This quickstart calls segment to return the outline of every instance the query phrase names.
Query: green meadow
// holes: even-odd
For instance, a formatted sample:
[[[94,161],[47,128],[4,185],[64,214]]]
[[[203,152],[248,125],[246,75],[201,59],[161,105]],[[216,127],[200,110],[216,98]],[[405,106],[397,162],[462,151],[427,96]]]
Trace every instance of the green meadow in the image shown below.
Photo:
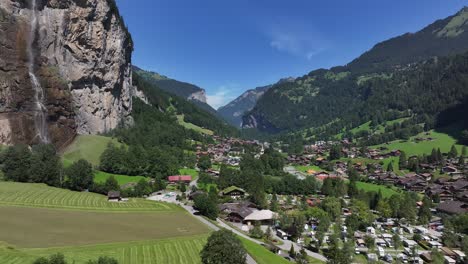
[[[213,135],[214,134],[211,130],[197,126],[197,125],[190,123],[184,121],[184,116],[182,115],[178,115],[177,117],[178,123],[187,129],[191,129],[201,133],[209,135]]]
[[[461,152],[462,145],[458,145],[456,139],[449,135],[444,133],[438,132],[432,130],[427,133],[421,133],[417,135],[412,137],[408,140],[399,140],[384,144],[373,146],[371,147],[374,148],[384,147],[390,150],[396,150],[396,149],[404,151],[408,156],[415,155],[430,154],[433,148],[440,148],[442,153],[447,153],[450,149],[452,145],[456,144],[457,148],[460,154]],[[426,140],[417,142],[415,138],[422,138],[426,139],[431,138],[431,140]]]
[[[68,165],[80,159],[84,159],[90,162],[95,166],[99,165],[100,157],[110,142],[118,146],[122,145],[117,140],[113,138],[95,135],[79,135],[63,152],[62,158],[65,165]]]
[[[147,179],[146,177],[142,176],[132,176],[113,174],[100,171],[95,171],[94,174],[94,182],[99,183],[103,183],[109,178],[112,176],[116,179],[119,185],[123,185],[132,182],[136,183],[142,179]]]

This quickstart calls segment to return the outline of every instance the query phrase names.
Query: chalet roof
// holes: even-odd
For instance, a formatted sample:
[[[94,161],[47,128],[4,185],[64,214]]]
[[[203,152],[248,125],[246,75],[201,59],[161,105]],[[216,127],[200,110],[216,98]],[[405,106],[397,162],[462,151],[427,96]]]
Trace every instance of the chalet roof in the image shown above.
[[[192,176],[188,175],[175,175],[173,176],[168,176],[168,181],[172,182],[183,181],[190,181],[192,180]]]
[[[267,220],[271,220],[275,218],[276,217],[276,213],[275,213],[270,210],[259,210],[261,211],[256,211],[245,217],[245,220],[258,221]]]
[[[451,185],[451,186],[452,189],[457,190],[455,191],[461,190],[465,188],[468,188],[468,181],[464,180],[459,180],[455,182]]]
[[[451,214],[455,214],[464,213],[468,212],[468,206],[466,203],[458,201],[447,201],[439,204],[437,208],[439,211]]]
[[[468,190],[467,190],[465,191],[464,191],[460,193],[457,194],[457,198],[461,199],[466,198],[468,198]]]
[[[228,213],[233,213],[237,214],[243,218],[244,218],[256,211],[255,206],[253,203],[247,202],[241,202],[239,203],[226,203],[219,206],[220,210],[220,211],[224,211]]]
[[[246,193],[247,192],[243,189],[236,186],[231,186],[226,188],[220,192],[224,195],[227,195],[232,192],[237,191],[242,193]]]
[[[121,191],[109,191],[108,194],[108,198],[119,198],[121,197],[120,192]]]

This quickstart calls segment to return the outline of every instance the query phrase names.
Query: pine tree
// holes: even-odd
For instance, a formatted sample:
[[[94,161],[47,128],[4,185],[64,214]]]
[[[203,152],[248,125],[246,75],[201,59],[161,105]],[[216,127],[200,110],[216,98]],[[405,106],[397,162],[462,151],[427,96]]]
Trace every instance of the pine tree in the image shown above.
[[[387,169],[387,171],[392,172],[394,171],[393,165],[393,161],[392,161],[388,164]]]
[[[443,156],[439,147],[437,150],[437,160],[439,164],[441,164],[443,160]]]
[[[439,162],[437,152],[435,148],[433,148],[431,154],[430,159],[431,163],[437,163]]]
[[[458,152],[455,146],[456,145],[452,145],[451,149],[448,155],[449,158],[456,158],[458,156]]]
[[[289,251],[289,256],[294,258],[296,254],[295,251],[293,244],[292,243]]]
[[[278,211],[278,202],[276,193],[272,195],[272,198],[270,204],[270,210],[275,212]]]
[[[402,150],[399,158],[399,168],[402,169],[406,168],[407,166],[407,161],[408,163],[406,153],[403,151]]]

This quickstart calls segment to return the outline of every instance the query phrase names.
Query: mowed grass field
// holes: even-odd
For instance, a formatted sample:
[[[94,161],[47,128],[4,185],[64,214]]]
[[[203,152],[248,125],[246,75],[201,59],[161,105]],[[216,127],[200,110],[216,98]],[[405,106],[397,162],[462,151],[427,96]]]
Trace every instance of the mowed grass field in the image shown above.
[[[96,135],[78,135],[75,139],[63,152],[63,161],[65,165],[70,164],[80,159],[84,159],[90,162],[95,166],[99,165],[100,156],[106,148],[109,143],[112,143],[118,146],[122,145],[117,140],[109,137],[100,136]]]
[[[205,243],[208,235],[193,236],[156,240],[119,243],[103,244],[87,246],[37,249],[16,249],[0,248],[0,263],[5,264],[31,264],[37,257],[46,256],[60,252],[64,254],[69,263],[80,264],[84,264],[90,259],[96,259],[100,256],[110,256],[117,259],[121,264],[200,264],[201,260],[199,254]]]
[[[175,205],[139,199],[134,199],[124,203],[116,203],[108,202],[105,196],[91,193],[74,192],[38,184],[0,182],[0,264],[31,264],[38,256],[46,256],[59,252],[63,253],[69,263],[84,264],[89,260],[105,255],[117,258],[120,264],[161,263],[201,263],[199,253],[205,243],[210,230],[181,208]]]
[[[149,211],[153,212],[162,211],[182,211],[183,209],[175,205],[167,203],[160,203],[143,199],[131,199],[127,202],[123,203],[116,203],[108,202],[106,196],[93,193],[81,192],[76,192],[68,190],[46,186],[45,184],[37,184],[6,182],[0,182],[0,205],[33,207],[66,209],[73,210],[115,211],[130,212]]]
[[[25,207],[0,206],[0,215],[9,217],[0,217],[0,240],[20,248],[43,248],[87,245],[157,239],[207,234],[210,230],[184,211],[176,212],[133,212],[129,213],[50,209]]]

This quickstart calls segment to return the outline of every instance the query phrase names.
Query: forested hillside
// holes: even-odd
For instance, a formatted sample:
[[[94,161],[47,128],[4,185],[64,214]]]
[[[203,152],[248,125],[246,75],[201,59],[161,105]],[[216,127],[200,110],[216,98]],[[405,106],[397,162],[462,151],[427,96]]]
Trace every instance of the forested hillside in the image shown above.
[[[419,32],[402,36],[379,44],[347,66],[316,70],[291,82],[275,86],[264,94],[253,110],[243,117],[244,128],[254,128],[261,132],[274,133],[286,133],[300,130],[320,138],[328,138],[370,121],[377,123],[409,116],[414,124],[425,124],[429,127],[463,120],[460,118],[448,120],[442,113],[464,102],[468,95],[468,54],[461,52],[468,50],[467,32],[468,10],[464,9],[454,16],[438,21]]]
[[[153,82],[149,81],[139,72],[133,72],[133,84],[138,87],[138,89],[142,91],[147,98],[149,103],[154,107],[151,108],[158,108],[169,114],[171,114],[175,117],[177,115],[184,115],[185,122],[188,122],[196,125],[200,127],[209,129],[220,135],[235,135],[239,132],[235,128],[227,124],[227,123],[216,116],[200,108],[191,101],[188,101],[183,98],[166,92],[161,89]]]
[[[138,74],[142,78],[151,84],[155,85],[160,89],[164,91],[177,96],[188,100],[206,111],[210,112],[212,114],[217,115],[217,111],[207,104],[205,90],[195,85],[189,83],[183,82],[169,78],[166,76],[153,72],[144,70],[133,65],[133,72]]]

